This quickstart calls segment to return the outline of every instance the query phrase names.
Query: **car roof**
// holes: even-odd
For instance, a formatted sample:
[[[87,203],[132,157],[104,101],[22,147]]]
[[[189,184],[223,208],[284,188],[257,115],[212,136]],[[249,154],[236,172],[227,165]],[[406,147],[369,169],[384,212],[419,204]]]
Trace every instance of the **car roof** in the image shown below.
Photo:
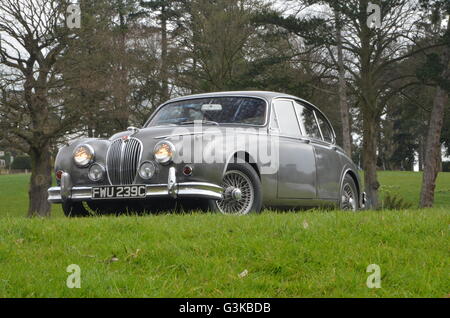
[[[269,101],[273,99],[279,97],[286,97],[290,98],[301,99],[300,98],[290,95],[282,93],[267,91],[226,91],[224,92],[214,92],[182,96],[172,99],[168,102],[180,101],[181,100],[197,98],[207,98],[211,97],[230,96],[258,97],[265,99]]]

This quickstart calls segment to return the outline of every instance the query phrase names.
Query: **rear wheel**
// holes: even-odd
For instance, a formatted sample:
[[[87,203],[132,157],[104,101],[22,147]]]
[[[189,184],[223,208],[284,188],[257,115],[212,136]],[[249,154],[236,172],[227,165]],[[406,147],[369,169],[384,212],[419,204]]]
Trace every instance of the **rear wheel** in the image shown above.
[[[357,188],[353,179],[350,175],[347,174],[344,179],[341,190],[340,208],[343,210],[357,211],[359,207],[359,201]]]
[[[211,209],[225,214],[230,214],[243,215],[253,212],[260,213],[262,206],[262,189],[259,177],[255,170],[247,163],[242,164],[230,164],[223,178],[221,186],[224,188],[223,200],[212,200],[210,204]]]

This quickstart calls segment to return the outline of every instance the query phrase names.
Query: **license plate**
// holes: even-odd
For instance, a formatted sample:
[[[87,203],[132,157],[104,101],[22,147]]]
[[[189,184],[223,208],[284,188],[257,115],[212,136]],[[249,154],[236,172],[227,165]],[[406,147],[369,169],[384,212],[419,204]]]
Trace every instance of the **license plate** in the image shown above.
[[[131,185],[129,186],[101,186],[92,188],[92,199],[109,199],[130,198],[144,198],[146,195],[146,185]]]

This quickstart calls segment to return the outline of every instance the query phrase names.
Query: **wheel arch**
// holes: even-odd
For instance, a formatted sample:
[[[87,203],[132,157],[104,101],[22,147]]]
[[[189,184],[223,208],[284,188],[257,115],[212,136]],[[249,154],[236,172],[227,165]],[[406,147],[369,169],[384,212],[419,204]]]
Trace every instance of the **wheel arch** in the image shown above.
[[[258,176],[261,181],[261,176],[259,167],[255,159],[246,151],[235,151],[229,158],[224,168],[223,174],[221,175],[224,175],[227,170],[229,165],[232,163],[243,163],[243,162],[247,163],[254,169]]]
[[[342,175],[341,182],[341,190],[346,175],[348,175],[352,178],[355,183],[358,193],[358,198],[360,198],[361,192],[360,188],[360,184],[359,179],[356,174],[353,170],[349,168],[350,169],[346,169]]]

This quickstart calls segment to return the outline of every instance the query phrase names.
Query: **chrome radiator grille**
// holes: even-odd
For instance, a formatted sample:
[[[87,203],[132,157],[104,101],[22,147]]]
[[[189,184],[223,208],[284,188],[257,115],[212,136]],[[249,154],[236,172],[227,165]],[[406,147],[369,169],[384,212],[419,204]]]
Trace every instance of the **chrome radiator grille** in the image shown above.
[[[109,180],[112,185],[120,185],[133,184],[141,157],[142,153],[142,144],[137,138],[129,138],[127,139],[116,139],[110,146],[107,156],[107,171]]]

